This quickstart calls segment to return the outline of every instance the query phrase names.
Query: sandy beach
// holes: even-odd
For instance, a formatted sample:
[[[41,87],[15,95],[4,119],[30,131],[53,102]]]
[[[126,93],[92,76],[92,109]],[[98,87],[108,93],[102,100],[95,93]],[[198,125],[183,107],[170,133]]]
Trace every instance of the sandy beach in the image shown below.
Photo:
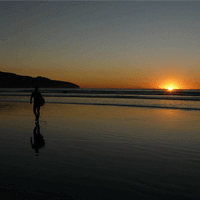
[[[166,109],[136,108],[108,106],[99,106],[56,104],[45,104],[41,109],[41,115],[38,128],[36,127],[32,110],[32,105],[26,103],[0,102],[0,172],[1,176],[0,183],[1,199],[7,199],[15,197],[15,199],[126,199],[136,198],[141,199],[167,199],[171,197],[191,199],[198,199],[200,195],[199,181],[200,177],[200,161],[199,157],[200,149],[200,116],[198,111],[190,111]],[[43,143],[35,148],[34,138],[38,133]]]

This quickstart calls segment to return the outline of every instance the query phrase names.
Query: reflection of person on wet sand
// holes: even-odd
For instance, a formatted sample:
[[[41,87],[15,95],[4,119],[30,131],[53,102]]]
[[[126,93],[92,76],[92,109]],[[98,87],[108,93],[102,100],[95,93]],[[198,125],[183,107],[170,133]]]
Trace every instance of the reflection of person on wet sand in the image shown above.
[[[33,111],[35,115],[36,119],[34,120],[37,121],[39,120],[40,112],[40,107],[42,96],[40,92],[38,92],[38,87],[36,87],[35,90],[36,91],[32,93],[30,100],[30,104],[32,104],[32,98],[34,98],[34,102]]]
[[[33,149],[35,149],[35,152],[38,153],[39,153],[39,149],[45,146],[45,142],[42,135],[40,133],[40,128],[39,123],[36,123],[36,125],[33,132],[34,138],[34,144],[32,141],[32,137],[30,138],[30,142]]]

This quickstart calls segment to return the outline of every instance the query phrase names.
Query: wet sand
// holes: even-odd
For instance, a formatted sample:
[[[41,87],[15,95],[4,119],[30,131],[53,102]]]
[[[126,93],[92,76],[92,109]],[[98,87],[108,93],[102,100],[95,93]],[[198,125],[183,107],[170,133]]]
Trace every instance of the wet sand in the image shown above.
[[[200,198],[200,188],[199,184],[200,176],[200,117],[198,111],[190,111],[163,109],[137,108],[106,106],[69,105],[63,104],[46,104],[41,109],[41,116],[38,129],[35,124],[31,105],[27,103],[16,103],[0,102],[0,157],[1,161],[0,168],[0,199],[42,199],[46,198],[51,199],[130,199],[135,197],[139,199],[167,199],[171,197],[196,199]],[[44,141],[34,141],[34,129],[38,135],[38,130]],[[32,145],[29,139],[32,138]],[[33,148],[38,147],[38,151]]]

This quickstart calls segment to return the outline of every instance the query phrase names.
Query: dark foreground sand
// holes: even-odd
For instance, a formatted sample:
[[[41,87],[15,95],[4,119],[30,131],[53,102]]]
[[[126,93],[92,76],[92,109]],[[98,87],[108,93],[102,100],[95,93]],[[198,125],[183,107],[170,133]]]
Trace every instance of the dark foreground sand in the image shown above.
[[[8,103],[0,102],[0,199],[134,199],[167,199],[171,198],[192,199],[200,199],[200,115],[198,111],[189,111],[162,109],[131,108],[125,107],[45,104],[41,110],[40,129],[40,136],[37,140],[39,150],[34,150],[34,134],[35,124],[31,105],[27,103]],[[33,146],[29,143],[32,136]]]

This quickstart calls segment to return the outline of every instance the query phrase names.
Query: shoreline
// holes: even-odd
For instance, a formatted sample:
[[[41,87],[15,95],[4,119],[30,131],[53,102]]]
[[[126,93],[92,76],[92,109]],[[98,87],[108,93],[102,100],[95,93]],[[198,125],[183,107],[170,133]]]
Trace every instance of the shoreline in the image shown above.
[[[195,107],[177,107],[157,105],[147,105],[129,104],[125,104],[113,103],[115,104],[109,103],[99,103],[89,102],[91,103],[83,102],[66,102],[68,101],[60,102],[48,102],[48,100],[45,104],[69,105],[92,106],[103,106],[120,107],[138,108],[156,109],[168,109],[177,110],[194,111],[200,111],[200,106],[199,108]],[[29,103],[29,101],[25,100],[16,101],[10,100],[0,100],[0,104],[3,103]],[[151,99],[146,99],[149,100],[153,100]]]

